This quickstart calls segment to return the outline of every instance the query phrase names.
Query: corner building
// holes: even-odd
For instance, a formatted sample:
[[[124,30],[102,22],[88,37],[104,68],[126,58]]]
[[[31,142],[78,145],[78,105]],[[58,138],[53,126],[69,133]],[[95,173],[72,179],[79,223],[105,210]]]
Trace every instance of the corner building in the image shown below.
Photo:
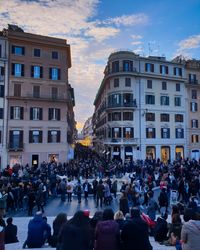
[[[95,107],[95,111],[93,116],[94,138],[94,144],[96,151],[108,158],[123,159],[121,161],[150,158],[155,159],[159,158],[164,162],[186,156],[186,107],[185,72],[183,64],[171,61],[167,61],[164,57],[148,56],[150,57],[142,57],[131,52],[127,51],[120,51],[111,54],[108,59],[107,65],[104,72],[104,77],[96,96],[94,103]]]
[[[65,42],[67,40],[26,33],[20,28],[10,24],[8,28],[3,30],[3,36],[7,38],[9,46],[9,66],[7,98],[8,105],[7,112],[7,136],[6,140],[7,144],[7,163],[12,166],[16,163],[33,165],[37,166],[44,161],[56,161],[65,162],[70,149],[70,144],[73,143],[71,138],[73,131],[69,122],[71,113],[71,121],[74,120],[73,110],[74,100],[72,100],[73,90],[68,82],[68,70],[71,66],[71,62],[70,45]]]

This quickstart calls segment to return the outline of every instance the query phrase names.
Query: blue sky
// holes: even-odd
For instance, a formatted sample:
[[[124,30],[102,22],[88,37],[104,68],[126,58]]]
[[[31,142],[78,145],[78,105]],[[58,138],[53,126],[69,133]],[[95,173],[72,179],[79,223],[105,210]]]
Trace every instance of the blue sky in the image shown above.
[[[10,23],[17,24],[27,32],[60,37],[66,39],[71,46],[72,60],[72,67],[69,71],[69,81],[75,90],[76,105],[75,110],[75,117],[80,129],[87,118],[93,114],[93,102],[100,83],[103,78],[103,71],[108,57],[110,53],[119,49],[129,49],[143,56],[154,55],[165,55],[169,61],[177,55],[181,54],[187,57],[192,58],[200,59],[200,0],[101,0],[0,0],[0,29],[4,28]]]

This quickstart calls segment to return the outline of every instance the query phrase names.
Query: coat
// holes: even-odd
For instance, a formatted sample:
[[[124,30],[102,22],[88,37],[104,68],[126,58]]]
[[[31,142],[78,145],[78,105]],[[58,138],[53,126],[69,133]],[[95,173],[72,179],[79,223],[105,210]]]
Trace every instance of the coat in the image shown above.
[[[95,245],[94,250],[117,250],[119,249],[119,245],[120,233],[119,226],[117,222],[113,220],[108,220],[106,221],[101,221],[97,224],[95,234]]]
[[[8,225],[5,227],[5,244],[13,243],[18,242],[17,235],[17,226],[12,224]]]
[[[183,241],[182,248],[184,250],[199,250],[200,234],[200,221],[197,221],[191,220],[183,224],[181,232],[181,240]]]
[[[119,209],[121,211],[122,211],[124,216],[128,213],[129,213],[128,199],[126,198],[120,198]]]
[[[152,247],[149,241],[148,228],[147,224],[140,218],[135,218],[126,223],[123,228],[121,233],[122,247],[123,250],[152,250]]]

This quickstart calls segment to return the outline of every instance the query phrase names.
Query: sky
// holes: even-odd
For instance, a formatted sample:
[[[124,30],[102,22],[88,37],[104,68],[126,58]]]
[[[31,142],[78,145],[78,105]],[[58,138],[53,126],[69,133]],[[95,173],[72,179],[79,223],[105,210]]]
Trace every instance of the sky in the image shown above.
[[[104,75],[103,72],[108,58],[111,52],[123,49],[132,51],[143,56],[155,55],[160,56],[165,56],[169,60],[180,54],[188,58],[193,58],[200,59],[200,0],[0,0],[0,29],[6,28],[8,23],[18,25],[26,32],[57,37],[67,39],[67,43],[71,45],[72,68],[69,69],[69,82],[75,90],[75,118],[77,122],[77,127],[80,131],[85,121],[93,114],[94,110],[93,104],[96,94]]]

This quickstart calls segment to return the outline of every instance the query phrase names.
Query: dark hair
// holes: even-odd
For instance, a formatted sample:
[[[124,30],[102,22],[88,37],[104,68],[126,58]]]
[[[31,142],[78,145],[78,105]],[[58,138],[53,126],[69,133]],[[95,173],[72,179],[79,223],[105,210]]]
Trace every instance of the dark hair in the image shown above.
[[[93,217],[90,222],[90,223],[93,228],[95,228],[98,222],[101,221],[102,221],[103,217],[103,212],[101,211],[96,211]]]
[[[167,220],[168,216],[169,215],[165,212],[166,213],[162,213],[161,217],[165,220]]]
[[[193,209],[191,208],[186,208],[184,211],[184,213],[183,218],[186,223],[187,221],[195,219],[195,213]]]
[[[83,211],[77,211],[74,215],[72,219],[69,221],[69,225],[70,224],[74,225],[80,228],[81,227],[85,227],[89,226],[89,218],[86,216],[85,216]]]
[[[130,209],[131,218],[140,218],[140,210],[136,207]]]
[[[175,214],[180,214],[180,210],[178,206],[177,205],[173,205],[172,208],[172,215]]]
[[[103,220],[113,220],[114,218],[114,213],[112,209],[110,208],[108,208],[104,210],[103,213]]]
[[[65,213],[59,213],[56,217],[53,222],[53,224],[62,225],[67,222],[67,214]]]
[[[181,223],[181,220],[180,215],[175,213],[174,215],[173,213],[172,219],[172,223]]]
[[[8,217],[6,221],[7,223],[8,224],[12,224],[13,220],[12,216],[11,218],[10,216],[9,219]]]

